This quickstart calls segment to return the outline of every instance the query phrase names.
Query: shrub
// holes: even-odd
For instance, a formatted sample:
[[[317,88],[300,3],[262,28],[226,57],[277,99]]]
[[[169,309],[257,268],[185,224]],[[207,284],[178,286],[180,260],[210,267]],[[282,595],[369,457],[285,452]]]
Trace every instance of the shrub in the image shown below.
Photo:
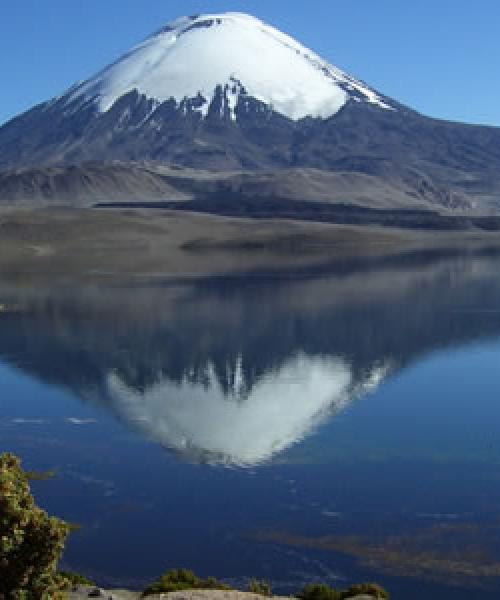
[[[340,596],[336,590],[325,584],[318,583],[314,583],[306,586],[298,595],[299,598],[303,600],[339,600]]]
[[[248,591],[252,593],[258,594],[264,596],[272,596],[272,591],[270,583],[264,580],[252,579],[248,585]]]
[[[91,586],[95,586],[95,582],[91,581],[86,577],[80,574],[71,572],[60,571],[58,574],[61,579],[67,582],[69,586],[80,585]]]
[[[389,593],[376,583],[366,583],[353,585],[344,591],[338,591],[325,584],[316,583],[306,586],[298,596],[301,600],[347,600],[355,597],[359,595],[364,595],[369,596],[377,600],[389,600]]]
[[[375,599],[380,600],[388,600],[390,597],[388,592],[382,587],[375,583],[364,583],[354,585],[349,588],[340,595],[341,600],[352,598],[358,595],[366,595],[371,596]]]
[[[204,580],[200,580],[201,589],[206,589],[227,590],[232,590],[231,586],[228,585],[218,580],[214,577],[209,577]]]
[[[166,573],[158,580],[146,588],[143,593],[143,596],[192,589],[211,589],[228,590],[232,588],[214,578],[210,577],[205,580],[198,578],[192,571],[184,569],[172,570]]]
[[[62,552],[69,530],[68,524],[54,517],[49,517],[47,513],[36,505],[30,490],[28,474],[22,469],[20,460],[12,454],[5,453],[0,456],[0,597],[15,600],[57,598],[65,584],[56,572],[57,563]]]

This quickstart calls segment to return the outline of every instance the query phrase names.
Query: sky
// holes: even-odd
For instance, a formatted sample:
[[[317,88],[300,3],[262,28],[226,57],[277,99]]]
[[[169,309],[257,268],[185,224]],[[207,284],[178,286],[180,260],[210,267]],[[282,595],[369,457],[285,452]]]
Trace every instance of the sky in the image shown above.
[[[500,0],[287,0],[1,0],[0,13],[0,123],[64,91],[76,82],[88,78],[151,33],[178,16],[210,12],[234,11],[251,13],[290,34],[334,64],[385,94],[426,114],[447,119],[500,126]]]

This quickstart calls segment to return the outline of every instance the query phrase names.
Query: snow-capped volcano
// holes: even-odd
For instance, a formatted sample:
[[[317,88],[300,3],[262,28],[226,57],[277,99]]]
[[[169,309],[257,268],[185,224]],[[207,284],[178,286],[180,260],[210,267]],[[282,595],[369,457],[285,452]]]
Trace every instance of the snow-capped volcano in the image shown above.
[[[489,214],[500,212],[500,128],[470,126],[427,118],[346,74],[291,37],[247,14],[229,13],[182,17],[163,27],[98,74],[0,126],[0,202],[15,203],[52,202],[91,206],[98,202],[196,200],[189,208],[218,213],[238,215],[241,197],[249,201],[240,205],[244,215],[289,216],[334,222],[353,217],[330,210],[337,203],[382,209],[408,209]],[[199,179],[199,173],[179,174],[178,167],[223,174],[218,182]],[[296,200],[320,203],[322,207],[306,205],[299,210]],[[226,173],[235,174],[236,179],[227,181]],[[164,173],[164,167],[173,167],[175,172]],[[264,208],[254,200],[264,198]]]
[[[107,112],[119,98],[134,90],[160,104],[172,98],[179,103],[186,99],[195,99],[194,107],[205,116],[219,86],[224,90],[232,119],[236,119],[235,110],[240,95],[245,94],[271,107],[277,112],[294,120],[309,116],[326,118],[335,114],[351,98],[389,108],[376,92],[324,60],[289,36],[249,15],[238,13],[225,13],[183,17],[171,23],[147,39],[97,75],[80,85],[70,96],[70,101],[83,97],[96,102],[100,111]]]

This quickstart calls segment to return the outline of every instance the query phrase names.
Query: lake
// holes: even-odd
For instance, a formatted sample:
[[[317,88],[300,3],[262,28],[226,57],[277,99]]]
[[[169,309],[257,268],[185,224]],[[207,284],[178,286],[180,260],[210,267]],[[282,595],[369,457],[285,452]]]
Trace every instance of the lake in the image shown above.
[[[81,526],[70,538],[62,566],[96,578],[101,585],[141,587],[169,568],[188,567],[201,576],[214,575],[239,586],[254,576],[270,580],[275,592],[292,593],[313,580],[343,588],[356,581],[377,580],[399,599],[494,597],[500,594],[500,254],[488,249],[459,252],[441,249],[368,260],[358,259],[296,271],[88,286],[31,286],[26,282],[0,282],[0,448],[21,455],[25,468],[57,471],[53,479],[32,484],[38,501],[51,512]]]

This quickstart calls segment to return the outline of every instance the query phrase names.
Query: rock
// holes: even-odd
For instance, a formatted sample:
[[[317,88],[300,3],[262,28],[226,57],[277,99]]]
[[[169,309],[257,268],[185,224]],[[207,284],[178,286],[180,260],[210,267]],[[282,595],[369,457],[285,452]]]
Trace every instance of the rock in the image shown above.
[[[141,596],[139,592],[133,592],[125,590],[113,590],[111,591],[96,587],[91,587],[78,585],[74,587],[69,594],[68,600],[84,600],[88,598],[103,598],[107,600],[139,600]]]
[[[258,594],[233,590],[195,590],[190,590],[180,591],[148,596],[149,600],[294,600],[290,597],[286,597],[274,596],[270,599],[269,598]],[[141,596],[140,592],[133,592],[125,590],[105,590],[100,588],[80,586],[76,586],[69,595],[69,600],[84,600],[87,598],[105,598],[108,600],[140,600]],[[358,595],[348,600],[374,600],[372,596],[364,595]]]

